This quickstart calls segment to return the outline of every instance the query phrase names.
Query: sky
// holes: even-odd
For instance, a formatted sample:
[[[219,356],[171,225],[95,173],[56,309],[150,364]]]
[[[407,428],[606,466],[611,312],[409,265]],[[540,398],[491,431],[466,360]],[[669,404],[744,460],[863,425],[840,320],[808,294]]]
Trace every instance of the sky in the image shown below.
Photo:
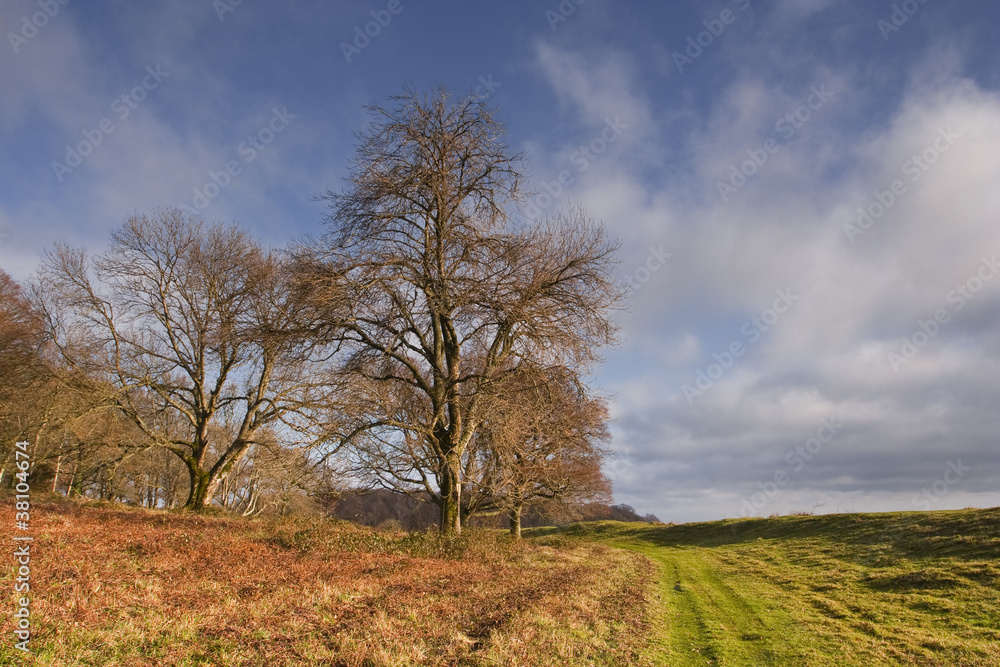
[[[606,465],[618,501],[674,522],[779,514],[941,509],[1000,506],[1000,47],[995,37],[1000,5],[992,0],[671,0],[511,0],[501,3],[416,0],[331,1],[187,0],[160,3],[119,0],[5,0],[0,15],[0,267],[20,281],[31,277],[41,252],[59,240],[99,251],[128,216],[179,205],[212,220],[237,221],[273,247],[322,230],[324,191],[340,191],[368,105],[404,90],[437,86],[488,96],[507,125],[507,142],[527,154],[529,198],[522,216],[535,220],[580,203],[621,241],[619,276],[634,289],[621,321],[622,343],[607,353],[592,382],[611,399],[613,452]]]

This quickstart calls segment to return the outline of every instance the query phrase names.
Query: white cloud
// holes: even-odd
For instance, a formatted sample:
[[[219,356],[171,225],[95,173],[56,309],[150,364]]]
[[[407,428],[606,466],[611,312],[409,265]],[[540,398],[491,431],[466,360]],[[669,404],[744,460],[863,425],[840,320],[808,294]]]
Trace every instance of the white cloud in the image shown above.
[[[857,501],[909,508],[897,486],[917,483],[950,454],[980,455],[995,413],[932,398],[977,375],[975,369],[1000,365],[995,338],[961,338],[960,333],[1000,300],[1000,276],[960,313],[945,298],[950,289],[974,276],[984,256],[999,252],[1000,110],[997,97],[955,76],[932,95],[914,84],[886,125],[876,132],[858,132],[838,113],[828,122],[818,120],[780,150],[775,160],[730,201],[692,201],[674,187],[658,192],[630,171],[613,168],[629,161],[626,153],[596,175],[583,200],[602,217],[632,222],[618,227],[641,262],[639,238],[660,238],[675,255],[642,289],[626,322],[629,344],[615,359],[618,375],[636,374],[618,385],[617,438],[632,464],[616,466],[616,493],[654,507],[671,508],[686,518],[714,516],[697,508],[699,502],[713,504],[713,512],[735,514],[737,493],[765,477],[788,448],[807,439],[823,415],[839,414],[846,426],[825,462],[819,458],[776,509],[810,509],[808,499],[823,498],[843,510],[853,487]],[[710,121],[690,142],[700,177],[712,178],[733,159],[733,146],[753,146],[778,110],[797,100],[758,81],[743,81],[723,93]],[[681,393],[733,340],[747,343],[739,324],[768,306],[775,289],[790,287],[801,299],[693,404]],[[938,308],[947,308],[954,318],[898,373],[888,363],[888,353]],[[907,185],[882,217],[851,244],[843,227],[897,178]],[[593,86],[564,91],[582,108],[600,109],[606,102]],[[829,167],[849,163],[850,177],[829,179]],[[906,161],[925,153],[936,162],[924,169]],[[845,77],[831,77],[841,95],[847,90]],[[981,391],[1000,399],[997,388],[976,383]],[[926,451],[898,466],[914,447]],[[946,446],[934,439],[948,432]]]

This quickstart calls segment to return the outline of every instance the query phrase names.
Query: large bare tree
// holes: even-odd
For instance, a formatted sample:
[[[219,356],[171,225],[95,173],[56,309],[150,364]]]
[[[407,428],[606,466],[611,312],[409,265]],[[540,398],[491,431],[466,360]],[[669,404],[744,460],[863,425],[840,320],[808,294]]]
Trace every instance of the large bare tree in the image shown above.
[[[304,344],[290,329],[291,322],[301,322],[285,284],[282,263],[236,226],[206,223],[175,210],[163,210],[151,216],[135,215],[113,233],[110,247],[91,261],[85,252],[60,245],[45,255],[34,288],[36,304],[46,317],[49,334],[69,367],[98,386],[111,387],[110,404],[131,421],[153,445],[167,449],[182,460],[191,479],[186,508],[205,508],[234,467],[263,434],[280,433],[289,445],[336,446],[343,441],[345,424],[334,397],[337,385],[324,375],[314,347]]]
[[[324,195],[330,206],[327,234],[303,252],[299,266],[300,286],[307,288],[327,326],[323,335],[339,340],[351,356],[346,370],[368,383],[361,402],[368,407],[372,425],[359,456],[381,484],[405,491],[424,493],[440,506],[442,531],[456,533],[461,529],[463,457],[483,418],[483,397],[492,384],[530,359],[535,364],[583,368],[597,361],[599,349],[613,342],[617,327],[609,315],[622,295],[613,277],[617,244],[580,208],[539,224],[524,223],[516,214],[522,200],[520,160],[504,143],[504,129],[481,97],[457,97],[440,88],[424,95],[411,90],[368,108],[373,120],[360,139],[345,190]]]

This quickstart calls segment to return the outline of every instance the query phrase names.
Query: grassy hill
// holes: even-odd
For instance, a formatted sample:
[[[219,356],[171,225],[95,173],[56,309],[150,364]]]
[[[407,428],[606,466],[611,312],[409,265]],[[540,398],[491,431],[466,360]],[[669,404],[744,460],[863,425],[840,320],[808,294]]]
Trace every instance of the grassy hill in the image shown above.
[[[574,525],[562,530],[537,529],[530,532],[537,537],[559,534],[559,541],[597,541],[642,553],[657,563],[660,573],[652,615],[653,637],[645,658],[657,665],[979,665],[1000,666],[1000,509],[914,513],[852,514],[737,520],[669,526],[640,526],[608,522]]]
[[[382,532],[342,522],[296,518],[264,521],[150,511],[105,504],[52,501],[32,505],[33,553],[31,563],[32,657],[14,653],[10,614],[3,615],[0,664],[77,665],[635,665],[1000,665],[1000,509],[921,513],[828,515],[739,520],[672,526],[611,522],[578,524],[560,529],[530,529],[527,544],[515,544],[499,531],[471,531],[453,540],[434,533]],[[0,571],[0,585],[13,591],[13,557]]]
[[[513,543],[499,531],[473,531],[451,540],[434,533],[381,532],[340,521],[293,519],[259,521],[187,515],[95,503],[77,504],[63,501],[34,503],[31,509],[31,657],[13,649],[14,559],[10,549],[0,572],[6,607],[0,625],[0,665],[269,665],[333,665],[373,667],[387,665],[505,665],[628,664],[636,661],[647,631],[644,614],[653,567],[641,556],[595,543],[566,547]],[[5,501],[4,522],[14,525],[13,503]]]

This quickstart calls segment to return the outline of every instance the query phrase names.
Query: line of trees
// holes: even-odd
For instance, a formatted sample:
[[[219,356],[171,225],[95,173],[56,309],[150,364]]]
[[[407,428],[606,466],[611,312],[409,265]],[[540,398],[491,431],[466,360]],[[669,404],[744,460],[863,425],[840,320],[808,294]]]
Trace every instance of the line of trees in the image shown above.
[[[424,530],[438,525],[438,515],[436,506],[405,495],[384,489],[348,491],[338,497],[335,505],[330,508],[330,514],[334,517],[385,530]],[[631,506],[624,504],[608,504],[600,502],[570,504],[558,501],[543,501],[526,508],[522,518],[522,526],[527,527],[551,526],[571,521],[588,520],[604,520],[628,522],[659,522],[659,518],[652,514],[641,515]],[[471,519],[471,524],[479,527],[504,528],[508,526],[505,516],[499,515],[474,515]]]
[[[155,506],[179,503],[183,475],[186,508],[198,510],[216,503],[247,514],[293,505],[297,497],[329,498],[346,484],[388,489],[437,505],[441,531],[456,534],[472,515],[505,515],[518,535],[523,512],[532,506],[608,502],[611,488],[600,467],[608,439],[606,406],[584,382],[603,349],[614,342],[617,328],[611,316],[623,295],[613,276],[617,244],[579,207],[537,224],[525,223],[515,214],[523,200],[521,162],[503,142],[504,129],[480,97],[456,98],[441,88],[424,95],[413,90],[368,108],[373,120],[360,139],[345,189],[321,197],[329,206],[325,233],[280,252],[267,250],[236,225],[209,224],[174,209],[134,216],[113,234],[109,246],[97,256],[61,244],[45,254],[26,295],[4,274],[0,287],[3,357],[16,381],[3,389],[4,429],[20,439],[33,436],[40,462],[74,466],[69,488]]]

